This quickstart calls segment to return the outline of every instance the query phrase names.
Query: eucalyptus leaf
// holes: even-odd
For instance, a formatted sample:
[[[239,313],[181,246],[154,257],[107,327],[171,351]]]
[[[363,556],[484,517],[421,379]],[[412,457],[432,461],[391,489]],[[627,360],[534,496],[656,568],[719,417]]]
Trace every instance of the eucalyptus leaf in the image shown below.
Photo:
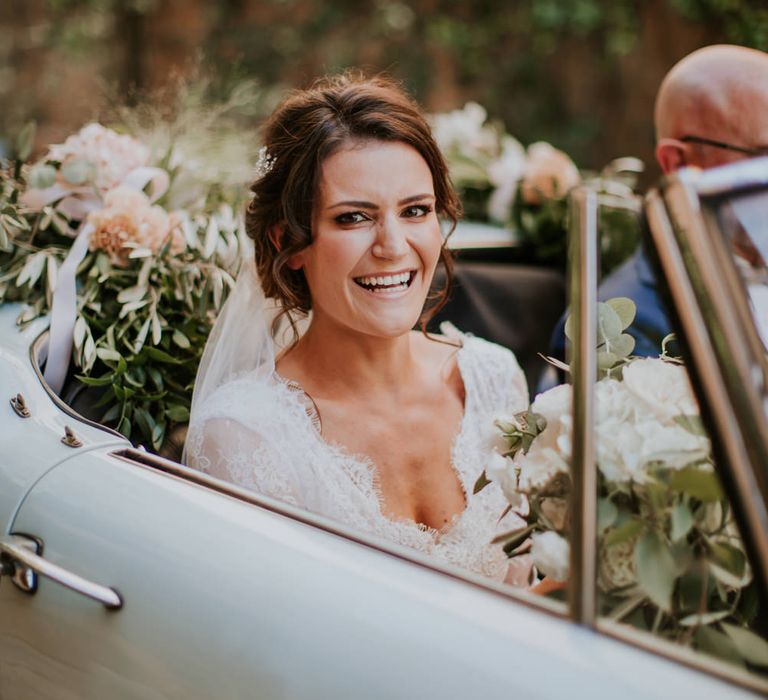
[[[673,508],[671,514],[671,524],[670,537],[673,542],[677,542],[686,536],[694,524],[694,517],[686,503],[678,503]]]
[[[611,306],[603,302],[598,302],[597,309],[598,339],[598,343],[602,343],[606,338],[611,339],[620,336],[623,330],[622,320]]]
[[[630,518],[625,521],[618,527],[607,532],[606,533],[603,541],[606,546],[612,546],[630,540],[636,536],[643,530],[644,526],[643,522],[636,518]]]
[[[78,158],[74,158],[63,163],[60,169],[61,176],[68,182],[73,185],[78,186],[83,185],[94,179],[96,172],[94,164],[84,159]]]
[[[631,354],[635,347],[635,339],[628,334],[624,333],[609,341],[606,341],[607,348],[613,353],[621,358],[625,358]]]
[[[700,650],[740,666],[744,666],[743,657],[736,645],[730,637],[710,626],[701,626],[695,631],[694,638],[696,647]]]
[[[636,305],[630,298],[624,297],[614,297],[605,302],[616,314],[620,320],[623,330],[629,327],[634,320],[636,315]]]
[[[723,492],[718,479],[713,470],[705,469],[692,465],[679,470],[673,473],[669,485],[672,490],[685,493],[704,502],[712,502],[722,500]]]
[[[27,176],[27,182],[32,188],[41,189],[45,189],[50,187],[56,183],[56,170],[52,165],[45,163],[38,163],[31,168]]]
[[[597,502],[597,523],[598,531],[601,533],[614,524],[618,515],[618,510],[615,504],[608,498],[600,498]]]
[[[32,152],[36,133],[36,124],[34,121],[30,121],[22,128],[16,140],[16,155],[20,161],[24,162],[28,159]]]
[[[726,623],[722,623],[722,628],[738,649],[741,655],[749,662],[755,665],[763,667],[768,667],[768,642],[750,630],[745,628]]]
[[[663,610],[668,612],[671,608],[671,599],[675,581],[675,564],[667,545],[656,533],[650,532],[640,537],[635,546],[634,555],[638,581],[640,585],[652,601]]]
[[[175,422],[188,422],[190,415],[189,409],[185,406],[179,405],[172,405],[166,409],[165,414],[169,419]]]

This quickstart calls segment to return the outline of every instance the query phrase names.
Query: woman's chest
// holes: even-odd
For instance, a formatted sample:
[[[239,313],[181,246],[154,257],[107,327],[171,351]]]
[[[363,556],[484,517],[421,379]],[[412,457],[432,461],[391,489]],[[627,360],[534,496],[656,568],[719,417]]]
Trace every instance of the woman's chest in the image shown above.
[[[323,437],[328,441],[342,446],[347,453],[358,457],[367,463],[382,514],[393,520],[407,519],[437,529],[442,528],[463,511],[466,505],[466,489],[453,458],[455,443],[462,438],[463,406],[447,399],[440,403],[429,403],[397,411],[370,410],[366,412],[337,410],[329,406],[321,407]]]

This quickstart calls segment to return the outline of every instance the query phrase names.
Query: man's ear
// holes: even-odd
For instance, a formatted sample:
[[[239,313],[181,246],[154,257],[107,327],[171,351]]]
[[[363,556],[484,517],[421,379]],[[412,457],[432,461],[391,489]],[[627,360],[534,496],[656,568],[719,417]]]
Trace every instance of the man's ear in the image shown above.
[[[655,151],[656,159],[664,174],[668,174],[686,166],[688,162],[687,144],[677,139],[671,138],[663,138],[657,143]]]
[[[278,252],[282,249],[283,239],[285,228],[284,224],[277,224],[269,230],[268,235],[270,240]],[[304,264],[303,257],[300,250],[300,252],[290,257],[287,262],[287,266],[293,270],[298,270],[302,268]]]

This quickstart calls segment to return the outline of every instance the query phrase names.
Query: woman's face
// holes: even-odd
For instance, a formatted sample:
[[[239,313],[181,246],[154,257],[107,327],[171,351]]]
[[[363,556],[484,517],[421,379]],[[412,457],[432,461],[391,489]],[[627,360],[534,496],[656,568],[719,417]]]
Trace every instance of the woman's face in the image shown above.
[[[420,316],[439,256],[442,238],[435,207],[433,179],[427,163],[414,148],[401,142],[367,141],[351,144],[328,157],[322,165],[320,184],[313,210],[313,242],[291,260],[291,267],[304,270],[312,299],[314,322],[330,323],[336,327],[378,337],[395,337],[411,330]]]

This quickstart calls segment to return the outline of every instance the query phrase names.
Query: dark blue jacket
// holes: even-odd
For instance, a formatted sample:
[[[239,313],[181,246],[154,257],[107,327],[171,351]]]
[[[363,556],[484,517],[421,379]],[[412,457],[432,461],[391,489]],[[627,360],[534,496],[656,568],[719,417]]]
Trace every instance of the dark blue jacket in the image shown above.
[[[658,356],[661,352],[661,343],[664,337],[672,331],[668,318],[657,291],[655,277],[641,247],[628,259],[602,282],[598,290],[598,300],[604,301],[614,297],[627,297],[633,300],[637,307],[636,317],[626,332],[635,337],[636,343],[633,354],[641,356]],[[555,329],[550,342],[550,354],[559,359],[564,359],[565,354],[564,315]]]

